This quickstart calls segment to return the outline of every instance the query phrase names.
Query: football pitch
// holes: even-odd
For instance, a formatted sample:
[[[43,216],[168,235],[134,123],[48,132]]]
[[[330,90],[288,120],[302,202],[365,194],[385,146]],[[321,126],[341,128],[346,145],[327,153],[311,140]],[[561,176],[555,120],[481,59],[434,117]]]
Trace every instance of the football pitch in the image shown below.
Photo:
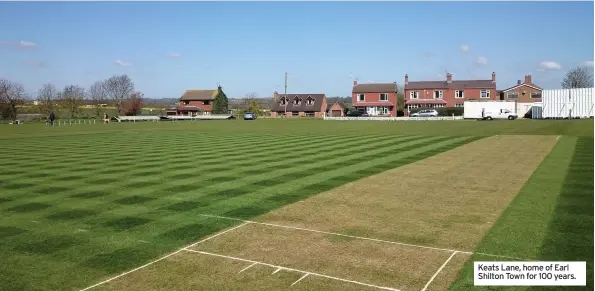
[[[408,122],[293,120],[219,121],[89,124],[55,127],[33,124],[0,126],[0,266],[0,290],[419,290],[493,290],[473,285],[473,261],[547,260],[552,261],[587,261],[587,285],[593,289],[593,120],[446,121]],[[534,287],[506,287],[502,290],[538,290]]]

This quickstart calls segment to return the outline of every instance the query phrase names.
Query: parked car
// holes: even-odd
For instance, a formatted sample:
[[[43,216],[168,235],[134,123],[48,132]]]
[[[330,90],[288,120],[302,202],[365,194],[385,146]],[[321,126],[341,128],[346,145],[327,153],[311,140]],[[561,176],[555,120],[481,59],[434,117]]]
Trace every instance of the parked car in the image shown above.
[[[411,117],[437,117],[439,114],[437,110],[432,109],[428,109],[426,110],[421,110],[412,114],[411,113]]]
[[[257,118],[256,114],[255,114],[251,112],[246,112],[244,115],[244,120],[253,120],[257,119]]]
[[[366,112],[364,112],[356,110],[355,111],[351,111],[347,113],[347,116],[350,117],[369,117],[369,114]]]
[[[482,114],[482,118],[480,119],[486,120],[499,119],[503,119],[514,120],[518,118],[518,115],[507,109],[500,109],[500,110],[496,112],[484,111]]]

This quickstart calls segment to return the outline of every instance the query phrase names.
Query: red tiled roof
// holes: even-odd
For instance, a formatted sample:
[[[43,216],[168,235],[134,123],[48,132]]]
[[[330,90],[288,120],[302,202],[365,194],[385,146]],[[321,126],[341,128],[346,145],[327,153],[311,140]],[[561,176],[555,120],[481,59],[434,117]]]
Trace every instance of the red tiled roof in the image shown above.
[[[397,92],[397,86],[396,82],[392,83],[376,83],[358,84],[354,85],[352,91],[354,93],[388,93]]]
[[[409,104],[444,104],[448,103],[444,100],[442,99],[410,99],[412,100],[408,100],[404,103]]]
[[[495,88],[496,86],[495,82],[492,82],[492,80],[453,80],[450,84],[446,81],[409,81],[404,87],[405,90],[412,90],[435,89],[459,89],[478,88],[482,89]]]
[[[386,101],[378,101],[376,102],[360,102],[354,103],[353,102],[352,107],[358,107],[375,106],[394,106],[394,104],[390,102]]]

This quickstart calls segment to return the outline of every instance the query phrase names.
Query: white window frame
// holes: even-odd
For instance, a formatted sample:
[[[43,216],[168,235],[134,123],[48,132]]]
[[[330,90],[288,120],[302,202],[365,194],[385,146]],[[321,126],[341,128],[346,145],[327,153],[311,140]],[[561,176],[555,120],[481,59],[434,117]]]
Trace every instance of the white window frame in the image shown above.
[[[410,99],[419,99],[419,92],[417,91],[410,91]]]
[[[382,101],[388,101],[388,93],[380,93],[379,100]],[[381,98],[384,96],[385,96],[385,99]]]
[[[458,104],[455,104],[455,107],[459,108],[464,107],[464,104],[460,103],[456,103]]]
[[[414,109],[421,108],[420,104],[408,104],[408,108],[410,109]]]
[[[481,89],[480,92],[480,98],[486,99],[490,98],[490,90],[486,89]],[[484,96],[485,94],[485,98]]]
[[[455,98],[464,98],[464,90],[456,90],[455,93]]]
[[[434,99],[443,99],[443,91],[441,90],[435,90],[434,89],[433,94]],[[436,97],[436,93],[438,92],[438,97]]]
[[[518,92],[507,92],[506,95],[507,95],[507,99],[518,99],[519,97],[519,96]],[[511,95],[516,95],[516,97],[511,97]]]
[[[533,99],[537,99],[542,98],[542,92],[531,92],[530,94],[530,98]],[[534,94],[539,94],[539,97],[533,97]]]
[[[306,105],[314,105],[315,101],[315,99],[310,96],[309,95],[306,99]]]
[[[357,100],[358,102],[362,102],[365,101],[365,94],[360,93],[358,94],[357,95]]]

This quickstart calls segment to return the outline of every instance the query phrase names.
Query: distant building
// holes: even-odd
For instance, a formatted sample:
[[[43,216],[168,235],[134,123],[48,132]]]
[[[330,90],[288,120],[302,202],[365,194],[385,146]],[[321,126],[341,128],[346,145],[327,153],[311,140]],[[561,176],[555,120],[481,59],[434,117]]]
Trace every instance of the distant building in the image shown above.
[[[271,116],[275,117],[280,116],[286,116],[291,117],[304,116],[322,118],[327,108],[326,98],[325,94],[279,94],[276,90],[274,93],[274,102],[271,107]]]
[[[496,90],[496,73],[494,72],[491,79],[483,80],[452,80],[452,74],[447,73],[446,80],[426,81],[416,81],[410,82],[407,73],[405,76],[404,88],[405,98],[405,111],[412,109],[423,107],[437,108],[438,107],[463,107],[464,101],[469,100],[500,100]]]
[[[167,115],[176,115],[195,116],[201,114],[210,114],[212,111],[212,104],[216,97],[219,92],[222,92],[222,87],[218,85],[218,89],[199,90],[193,89],[185,91],[180,98],[177,107],[169,109],[166,112]]]
[[[358,84],[357,81],[353,81],[352,98],[352,107],[359,111],[366,112],[371,116],[388,116],[397,117],[397,86],[396,82],[392,83],[376,83]]]

